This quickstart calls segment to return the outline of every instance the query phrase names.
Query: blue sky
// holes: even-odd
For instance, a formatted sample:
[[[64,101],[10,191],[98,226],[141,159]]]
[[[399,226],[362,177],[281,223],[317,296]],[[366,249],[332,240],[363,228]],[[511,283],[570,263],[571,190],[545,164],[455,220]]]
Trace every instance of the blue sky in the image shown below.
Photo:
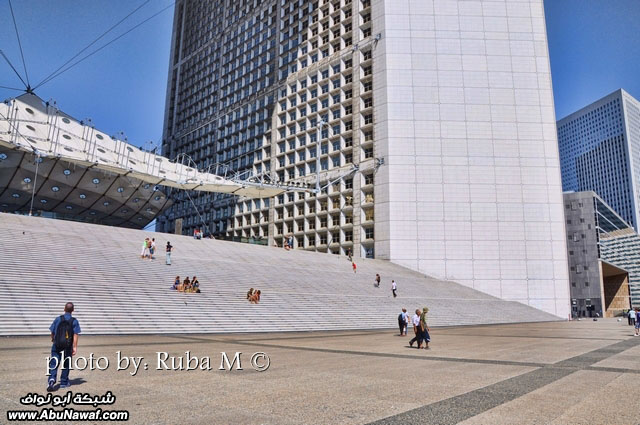
[[[64,111],[79,119],[91,117],[97,127],[111,134],[123,130],[133,144],[140,145],[150,140],[157,142],[161,140],[173,12],[170,8],[69,71],[38,89],[36,93],[45,100],[53,98]],[[557,118],[561,118],[595,100],[621,87],[640,99],[640,0],[545,0],[546,15]],[[145,0],[12,0],[31,82],[33,86]],[[22,65],[10,13],[8,0],[0,0],[0,47],[22,74]],[[170,4],[172,0],[152,0],[86,53],[112,39]],[[3,60],[0,64],[0,85],[20,87],[21,83]],[[0,100],[19,93],[0,88]]]

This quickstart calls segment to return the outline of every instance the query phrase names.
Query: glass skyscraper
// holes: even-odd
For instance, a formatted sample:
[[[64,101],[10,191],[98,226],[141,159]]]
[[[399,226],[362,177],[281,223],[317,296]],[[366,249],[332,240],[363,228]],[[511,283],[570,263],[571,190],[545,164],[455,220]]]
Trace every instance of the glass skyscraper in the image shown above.
[[[568,273],[559,160],[543,5],[543,0],[470,1],[466,0],[178,0],[176,4],[162,153],[171,159],[184,152],[194,161],[193,166],[244,176],[261,175],[274,181],[314,185],[318,169],[323,190],[320,194],[290,193],[268,200],[180,192],[171,194],[174,204],[158,222],[159,230],[173,231],[176,219],[182,218],[184,233],[198,227],[219,237],[323,252],[389,260],[425,274],[456,281],[500,298],[522,302],[565,318],[569,313]]]
[[[557,126],[562,172],[562,182],[564,191],[594,191],[628,223],[638,230],[640,222],[640,103],[625,91],[620,89],[558,121]]]

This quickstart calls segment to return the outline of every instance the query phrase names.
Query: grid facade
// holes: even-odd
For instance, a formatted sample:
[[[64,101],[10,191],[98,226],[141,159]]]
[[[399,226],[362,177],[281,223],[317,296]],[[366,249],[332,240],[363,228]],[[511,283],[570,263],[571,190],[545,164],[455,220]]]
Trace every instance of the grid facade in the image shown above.
[[[176,2],[162,149],[164,155],[173,159],[184,152],[195,162],[192,166],[221,174],[230,173],[261,173],[270,170],[272,112],[276,101],[276,93],[271,89],[278,79],[278,17],[280,11],[275,0],[202,1],[185,0]],[[222,194],[207,194],[200,192],[172,191],[171,196],[175,203],[158,221],[159,231],[173,231],[176,218],[183,218],[183,232],[190,233],[196,228],[206,227],[207,233],[225,236],[233,225],[233,218],[237,210],[251,210],[254,235],[262,239],[268,234],[269,199],[257,199],[248,205],[239,204],[234,196]]]
[[[246,199],[225,195],[174,193],[176,204],[159,222],[160,231],[172,231],[175,218],[184,218],[183,232],[187,233],[207,222],[208,231],[218,237],[282,245],[290,240],[294,247],[341,254],[351,251],[357,256],[374,257],[373,169],[353,175],[347,172],[354,167],[370,168],[374,157],[372,78],[372,49],[371,4],[368,0],[264,1],[215,1],[199,2],[183,0],[176,5],[169,84],[167,98],[163,152],[172,158],[186,152],[200,168],[213,167],[216,172],[256,174],[267,173],[279,181],[312,182],[318,166],[321,172],[321,187],[330,184],[318,196],[294,192],[274,199]],[[202,216],[193,208],[192,199]]]
[[[593,190],[607,202],[627,222],[637,230],[640,218],[638,207],[640,202],[640,103],[623,90],[619,90],[558,121],[558,138],[560,149],[563,189],[567,191],[584,191]]]

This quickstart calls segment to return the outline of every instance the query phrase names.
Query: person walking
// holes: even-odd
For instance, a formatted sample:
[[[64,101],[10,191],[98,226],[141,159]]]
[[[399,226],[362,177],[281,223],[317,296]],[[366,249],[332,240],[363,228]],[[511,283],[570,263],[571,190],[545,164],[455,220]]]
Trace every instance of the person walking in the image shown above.
[[[424,349],[430,349],[429,344],[430,340],[430,336],[429,332],[430,330],[427,324],[427,314],[429,310],[427,307],[424,307],[420,317],[421,335],[423,340],[425,344]]]
[[[628,325],[630,326],[634,326],[636,322],[636,311],[632,308],[630,308],[628,312]]]
[[[355,262],[352,262],[352,267],[354,274],[357,272],[357,266]]]
[[[173,247],[170,243],[171,242],[167,241],[166,248],[166,265],[171,265],[171,254]]]
[[[379,274],[376,274],[375,282],[374,285],[375,287],[379,287],[380,285],[381,278]]]
[[[407,323],[408,319],[407,312],[406,308],[403,308],[401,313],[399,314],[398,319],[398,324],[400,331],[400,336],[406,336],[407,334]]]
[[[53,391],[56,381],[58,368],[62,362],[62,369],[60,377],[60,388],[66,388],[70,386],[69,377],[69,373],[73,355],[77,354],[78,335],[82,332],[78,320],[72,317],[74,309],[74,304],[70,302],[65,304],[63,315],[57,317],[52,323],[50,327],[52,345],[51,350],[51,356],[49,359],[47,391]]]
[[[397,296],[396,289],[397,291],[397,286],[394,279],[393,281],[392,279],[392,289],[393,297],[396,298]]]
[[[636,308],[635,310],[636,314],[635,323],[635,335],[633,336],[640,336],[640,308]]]
[[[417,341],[418,345],[417,348],[420,349],[421,347],[422,338],[420,322],[421,320],[421,311],[417,308],[412,319],[413,326],[415,337],[411,339],[409,343],[410,347],[413,347],[413,343]]]

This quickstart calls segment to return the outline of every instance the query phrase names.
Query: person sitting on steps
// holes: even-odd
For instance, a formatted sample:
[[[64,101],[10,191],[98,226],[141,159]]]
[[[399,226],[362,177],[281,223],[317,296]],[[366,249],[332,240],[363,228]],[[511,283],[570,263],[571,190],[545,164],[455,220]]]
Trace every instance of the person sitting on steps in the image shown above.
[[[188,292],[191,288],[191,283],[189,279],[189,277],[186,277],[183,282],[181,290],[183,292]]]
[[[248,292],[247,291],[246,299],[249,300],[250,300],[252,295],[253,295],[254,291],[254,288],[250,288]]]
[[[174,283],[171,288],[171,289],[175,290],[179,290],[181,286],[180,281],[180,277],[178,276],[176,276]]]
[[[250,303],[253,303],[258,304],[260,300],[261,291],[257,289],[249,299]]]
[[[191,282],[191,286],[192,292],[199,293],[200,293],[200,290],[199,281],[198,281],[196,276],[193,276]]]

